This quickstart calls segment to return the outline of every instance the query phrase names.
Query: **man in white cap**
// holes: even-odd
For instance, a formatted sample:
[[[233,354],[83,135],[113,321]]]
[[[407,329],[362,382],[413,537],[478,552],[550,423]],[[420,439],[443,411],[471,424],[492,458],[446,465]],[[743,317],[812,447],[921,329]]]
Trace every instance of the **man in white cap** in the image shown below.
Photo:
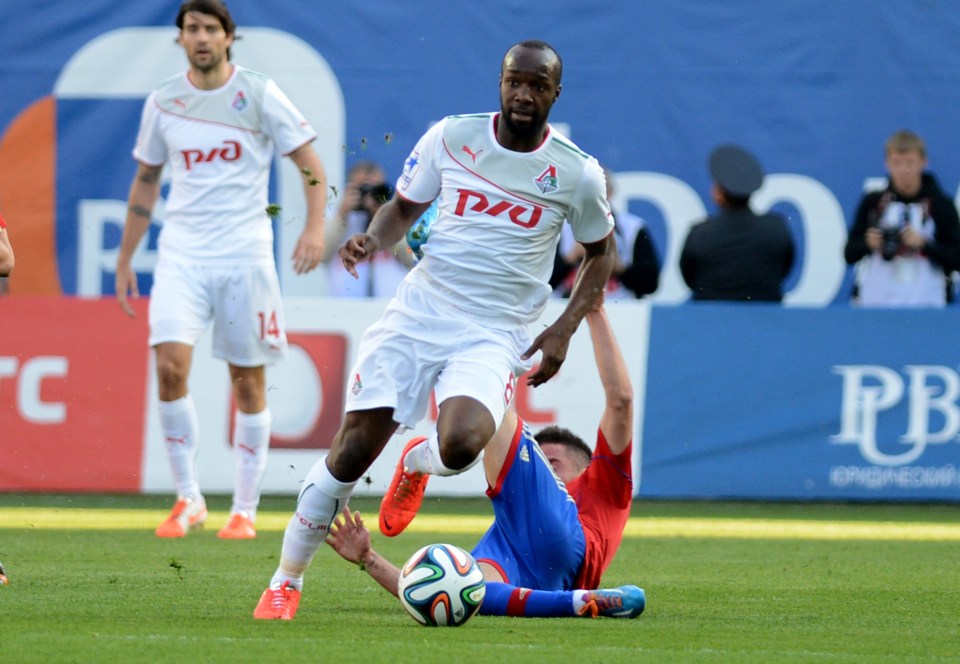
[[[709,167],[713,183],[711,195],[718,208],[717,212],[691,228],[681,253],[680,262],[681,273],[695,300],[714,300],[780,302],[783,296],[782,284],[793,266],[795,253],[793,241],[784,218],[777,213],[755,214],[749,207],[750,196],[763,184],[764,173],[760,165],[752,155],[736,145],[723,145],[714,150],[709,159]]]

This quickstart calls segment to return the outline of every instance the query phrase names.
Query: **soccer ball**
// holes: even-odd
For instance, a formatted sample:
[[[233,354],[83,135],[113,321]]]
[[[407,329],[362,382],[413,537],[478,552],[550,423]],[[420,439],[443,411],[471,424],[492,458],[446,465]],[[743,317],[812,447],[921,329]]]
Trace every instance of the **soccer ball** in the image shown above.
[[[482,572],[474,558],[467,552],[453,545],[440,543],[425,546],[414,553],[401,569],[398,590],[400,601],[409,614],[419,623],[429,626],[460,626],[478,611],[485,595],[485,585]]]
[[[417,220],[406,233],[406,240],[408,245],[418,261],[423,257],[422,247],[427,241],[430,235],[432,227],[438,216],[438,204],[435,200],[431,205]]]

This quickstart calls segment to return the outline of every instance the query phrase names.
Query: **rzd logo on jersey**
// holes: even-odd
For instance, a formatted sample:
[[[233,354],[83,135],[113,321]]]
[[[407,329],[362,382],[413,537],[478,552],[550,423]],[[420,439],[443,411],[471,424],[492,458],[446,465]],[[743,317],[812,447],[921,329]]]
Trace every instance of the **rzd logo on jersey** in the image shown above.
[[[214,147],[208,152],[198,149],[181,150],[181,153],[184,158],[186,169],[190,170],[194,165],[202,163],[209,163],[219,158],[225,161],[236,161],[241,157],[242,152],[240,143],[236,141],[226,140],[223,147]]]
[[[544,208],[534,204],[526,204],[501,200],[492,202],[485,194],[475,191],[463,189],[457,189],[459,196],[454,213],[461,218],[468,209],[473,212],[486,214],[495,217],[506,216],[513,223],[525,228],[535,227],[540,221]]]

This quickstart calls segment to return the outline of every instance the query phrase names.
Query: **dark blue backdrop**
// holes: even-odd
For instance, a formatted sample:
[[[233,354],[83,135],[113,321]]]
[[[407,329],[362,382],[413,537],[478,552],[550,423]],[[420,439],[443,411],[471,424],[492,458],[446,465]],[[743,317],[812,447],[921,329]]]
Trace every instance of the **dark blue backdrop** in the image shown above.
[[[760,0],[677,2],[666,0],[532,3],[506,0],[479,3],[456,0],[428,5],[372,0],[353,2],[291,3],[275,0],[232,0],[229,4],[240,26],[271,27],[305,40],[329,62],[343,90],[346,112],[346,164],[361,157],[382,161],[396,175],[407,151],[429,123],[447,114],[496,108],[498,63],[507,46],[524,38],[541,38],[553,43],[564,57],[564,91],[552,118],[569,126],[575,141],[618,172],[660,172],[688,183],[709,209],[706,156],[717,143],[737,140],[757,153],[770,173],[801,174],[825,185],[849,220],[867,176],[882,176],[882,143],[889,134],[902,127],[912,128],[928,140],[932,166],[951,195],[960,181],[960,136],[948,114],[960,104],[960,4],[945,1],[795,0],[788,3]],[[60,0],[31,6],[4,0],[0,2],[0,133],[31,103],[48,95],[64,63],[94,37],[121,26],[170,26],[179,2],[120,3],[104,0],[77,3]],[[656,206],[635,199],[632,206],[648,219],[662,255],[682,241]],[[57,218],[64,292],[72,292],[74,219]],[[133,129],[128,122],[108,131],[117,159],[128,160]],[[104,194],[123,200],[133,167],[128,161],[116,184],[89,182],[91,190],[108,187]],[[850,277],[847,273],[824,304],[846,301]],[[804,218],[794,210],[791,221],[802,249],[801,228],[825,221]],[[104,141],[104,127],[73,138],[82,152],[84,141]],[[58,177],[76,176],[77,168],[58,165]],[[825,255],[836,257],[841,249],[832,239]]]

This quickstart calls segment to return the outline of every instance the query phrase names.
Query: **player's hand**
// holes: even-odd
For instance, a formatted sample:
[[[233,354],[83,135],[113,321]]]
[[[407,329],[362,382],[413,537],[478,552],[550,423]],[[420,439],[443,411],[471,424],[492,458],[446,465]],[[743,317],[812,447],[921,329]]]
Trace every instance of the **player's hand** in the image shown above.
[[[138,285],[136,275],[129,265],[118,265],[115,277],[115,291],[118,302],[123,310],[131,317],[135,317],[136,313],[128,301],[128,292],[130,298],[135,299],[139,297]]]
[[[365,233],[352,235],[339,249],[338,253],[344,267],[354,278],[360,278],[356,270],[356,265],[366,258],[371,256],[380,248],[378,239],[372,235]]]
[[[907,226],[900,232],[900,240],[903,246],[915,251],[921,251],[925,245],[925,238],[911,226]]]
[[[305,274],[315,269],[322,259],[324,246],[324,236],[322,228],[309,223],[300,236],[292,255],[294,269],[296,274]]]
[[[538,350],[542,352],[542,358],[539,366],[535,372],[527,376],[527,384],[532,387],[536,387],[548,381],[558,372],[566,357],[570,339],[572,333],[566,332],[564,326],[559,325],[559,321],[549,327],[536,337],[532,344],[522,356],[524,360],[531,358]]]
[[[359,563],[369,553],[371,546],[370,533],[363,523],[359,511],[351,513],[348,505],[337,518],[332,522],[325,542],[332,547],[341,557],[350,562]]]
[[[866,230],[865,235],[865,244],[871,252],[876,253],[881,252],[883,245],[883,233],[879,228],[871,227]]]

